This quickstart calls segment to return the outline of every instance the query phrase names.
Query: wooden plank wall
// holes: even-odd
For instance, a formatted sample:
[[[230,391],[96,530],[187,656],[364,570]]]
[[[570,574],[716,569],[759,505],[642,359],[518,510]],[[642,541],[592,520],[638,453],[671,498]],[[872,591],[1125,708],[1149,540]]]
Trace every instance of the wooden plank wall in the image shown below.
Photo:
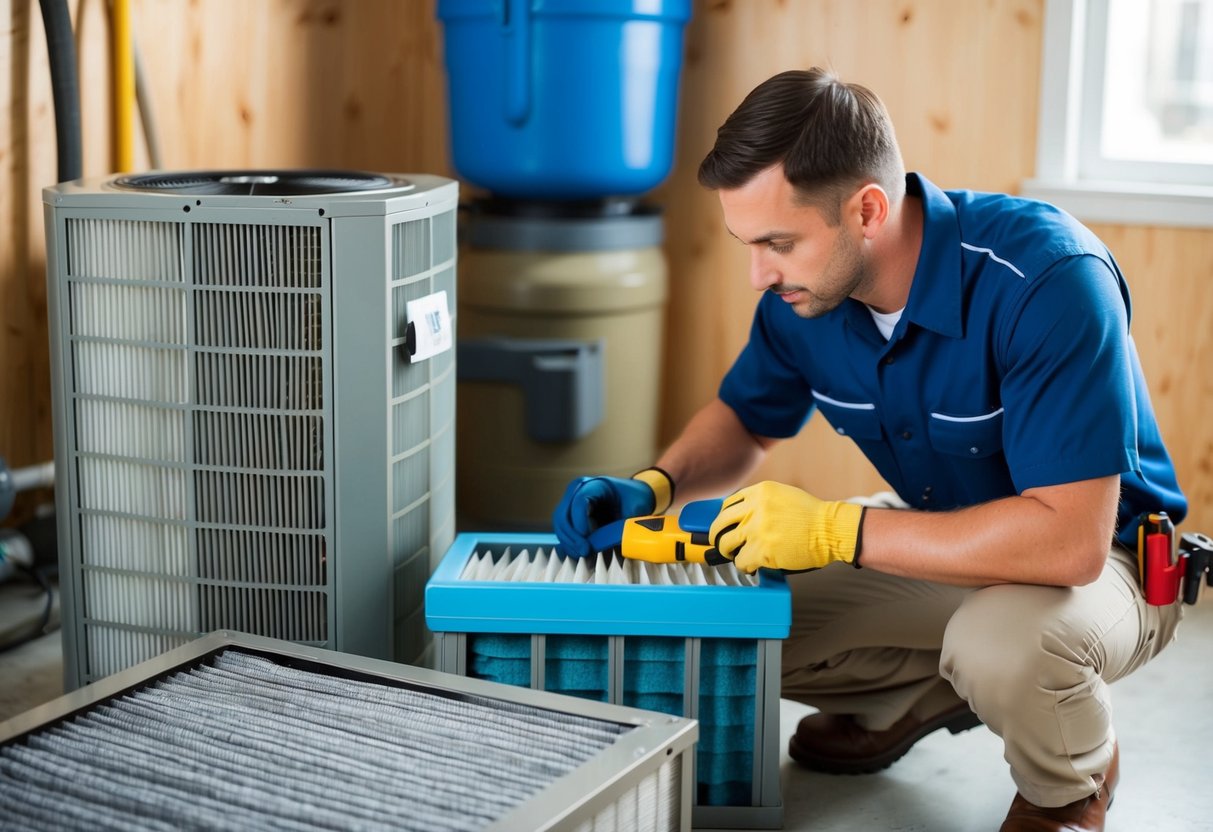
[[[745,339],[756,295],[747,287],[745,252],[722,230],[716,198],[695,184],[695,169],[721,122],[753,85],[783,69],[823,63],[879,92],[896,122],[907,163],[943,186],[1012,191],[1033,172],[1044,0],[697,0],[687,40],[675,171],[653,197],[665,205],[672,286],[667,328],[662,409],[663,440],[671,440],[692,412],[714,394],[717,383]],[[434,19],[434,0],[134,0],[135,32],[148,74],[166,167],[321,166],[449,173],[440,27]],[[18,466],[52,457],[40,187],[54,180],[54,135],[41,20],[32,0],[0,0],[0,63],[7,71],[0,85],[0,454]],[[1213,422],[1201,409],[1213,403],[1213,374],[1204,358],[1213,348],[1213,231],[1099,225],[1095,228],[1113,248],[1135,291],[1134,328],[1163,428],[1194,506],[1192,527],[1213,531]],[[860,455],[816,420],[803,435],[782,445],[759,472],[835,498],[878,489],[883,483]],[[75,0],[85,96],[86,175],[108,173],[108,81],[104,0]]]

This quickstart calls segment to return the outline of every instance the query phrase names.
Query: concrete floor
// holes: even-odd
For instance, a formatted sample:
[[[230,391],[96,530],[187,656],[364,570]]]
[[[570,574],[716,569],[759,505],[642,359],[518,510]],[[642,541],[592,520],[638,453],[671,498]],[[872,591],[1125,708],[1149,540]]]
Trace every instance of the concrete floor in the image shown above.
[[[1107,828],[1124,832],[1194,832],[1213,829],[1213,597],[1213,593],[1198,606],[1189,608],[1178,640],[1150,665],[1112,687],[1121,754],[1121,782]],[[786,830],[944,832],[997,829],[1015,792],[996,737],[982,726],[955,737],[942,730],[920,742],[905,758],[883,773],[861,776],[830,776],[803,771],[783,755],[782,776]],[[0,722],[62,693],[60,637],[56,631],[9,652],[0,653]],[[0,585],[0,634],[40,614],[43,597],[35,585],[11,583]],[[786,700],[780,706],[784,744],[800,718],[811,710]]]

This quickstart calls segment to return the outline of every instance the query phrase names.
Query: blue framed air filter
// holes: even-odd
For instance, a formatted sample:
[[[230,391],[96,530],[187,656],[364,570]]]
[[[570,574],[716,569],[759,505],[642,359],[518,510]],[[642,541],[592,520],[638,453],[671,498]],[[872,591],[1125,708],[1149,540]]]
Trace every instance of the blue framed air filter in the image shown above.
[[[555,550],[556,538],[550,535],[465,533],[458,535],[426,586],[426,623],[434,633],[439,671],[698,719],[700,734],[695,759],[694,826],[722,828],[777,828],[783,825],[779,775],[780,642],[788,635],[791,616],[790,591],[780,575],[748,576],[732,568],[685,564],[653,564],[601,554],[582,559],[566,558]]]

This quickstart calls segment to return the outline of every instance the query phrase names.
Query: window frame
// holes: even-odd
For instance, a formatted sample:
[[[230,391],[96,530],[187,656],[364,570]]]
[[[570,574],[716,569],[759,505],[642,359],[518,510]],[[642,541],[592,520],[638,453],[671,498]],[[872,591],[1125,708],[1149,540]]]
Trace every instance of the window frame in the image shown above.
[[[1213,228],[1213,184],[1195,183],[1182,172],[1191,170],[1194,164],[1097,159],[1103,112],[1103,85],[1107,31],[1107,0],[1046,0],[1040,93],[1036,176],[1022,183],[1021,194],[1055,203],[1084,221]],[[1131,174],[1123,169],[1127,166],[1134,168]]]

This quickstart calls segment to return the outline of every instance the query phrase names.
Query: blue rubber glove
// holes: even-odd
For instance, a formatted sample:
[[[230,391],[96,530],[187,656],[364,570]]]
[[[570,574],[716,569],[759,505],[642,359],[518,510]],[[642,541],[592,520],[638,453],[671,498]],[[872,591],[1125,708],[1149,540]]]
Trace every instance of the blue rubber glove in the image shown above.
[[[640,472],[630,479],[602,476],[577,478],[569,484],[553,515],[553,524],[563,554],[573,557],[585,557],[593,552],[589,537],[596,529],[626,518],[650,515],[667,509],[672,502],[673,484],[669,476],[660,470],[651,468]]]

